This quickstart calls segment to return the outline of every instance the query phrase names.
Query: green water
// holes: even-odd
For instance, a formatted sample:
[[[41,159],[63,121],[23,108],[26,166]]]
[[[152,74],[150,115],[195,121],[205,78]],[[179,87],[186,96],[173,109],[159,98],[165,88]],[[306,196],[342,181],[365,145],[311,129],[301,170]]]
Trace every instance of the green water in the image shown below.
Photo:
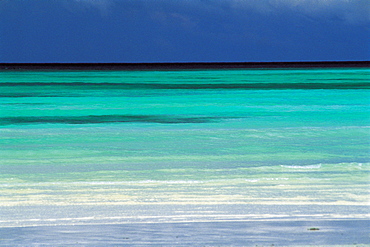
[[[370,100],[369,69],[336,69],[161,71],[40,71],[0,72],[0,207],[75,206],[92,205],[219,205],[224,204],[247,205],[326,205],[365,206],[368,201],[369,184]],[[11,216],[3,216],[9,224]]]

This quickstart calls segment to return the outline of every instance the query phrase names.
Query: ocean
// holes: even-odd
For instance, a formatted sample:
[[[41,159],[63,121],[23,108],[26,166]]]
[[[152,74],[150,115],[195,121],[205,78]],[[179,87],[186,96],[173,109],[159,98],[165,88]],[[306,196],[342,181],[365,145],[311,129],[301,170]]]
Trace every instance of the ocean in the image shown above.
[[[302,68],[298,69],[237,69],[150,71],[0,71],[0,227],[14,227],[88,224],[205,222],[289,219],[363,219],[369,217],[370,153],[370,95],[369,68]]]

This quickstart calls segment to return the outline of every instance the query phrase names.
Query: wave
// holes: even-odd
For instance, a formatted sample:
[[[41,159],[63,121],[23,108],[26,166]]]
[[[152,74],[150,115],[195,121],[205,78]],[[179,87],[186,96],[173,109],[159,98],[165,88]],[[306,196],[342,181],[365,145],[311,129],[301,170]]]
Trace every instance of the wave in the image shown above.
[[[280,166],[284,168],[297,169],[317,169],[321,168],[321,164],[316,164],[314,165],[302,165],[304,166],[296,165],[282,165]]]
[[[307,165],[281,165],[279,166],[283,168],[294,169],[316,169],[335,170],[343,170],[341,171],[356,169],[354,170],[368,169],[370,163],[366,162],[342,162],[338,163],[323,163]]]
[[[90,124],[113,123],[154,123],[169,124],[192,123],[208,123],[218,121],[224,119],[230,119],[241,118],[239,117],[211,117],[191,116],[185,117],[166,115],[90,115],[86,116],[37,116],[19,117],[6,117],[0,118],[0,125],[27,124]]]
[[[260,178],[253,178],[249,179],[245,178],[214,179],[196,180],[157,180],[151,179],[143,180],[121,181],[58,181],[54,182],[50,181],[36,182],[0,182],[0,185],[5,188],[14,187],[43,187],[50,188],[54,186],[58,187],[61,186],[83,187],[88,186],[95,186],[99,187],[110,186],[136,186],[159,185],[179,185],[186,184],[191,185],[191,184],[195,185],[199,184],[201,186],[204,184],[216,184],[220,186],[225,185],[236,186],[237,184],[254,183],[270,181],[285,181],[290,180],[290,178],[284,177],[262,177]]]

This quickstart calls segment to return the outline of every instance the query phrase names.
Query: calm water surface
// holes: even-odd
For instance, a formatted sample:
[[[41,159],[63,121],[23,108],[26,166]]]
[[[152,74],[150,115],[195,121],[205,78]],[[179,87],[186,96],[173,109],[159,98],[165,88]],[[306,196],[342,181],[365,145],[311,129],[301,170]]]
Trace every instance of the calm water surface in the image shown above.
[[[342,69],[238,70],[152,71],[40,71],[0,72],[0,209],[0,226],[11,226],[131,221],[156,221],[238,219],[309,215],[319,217],[366,218],[369,188],[370,96],[369,69]]]

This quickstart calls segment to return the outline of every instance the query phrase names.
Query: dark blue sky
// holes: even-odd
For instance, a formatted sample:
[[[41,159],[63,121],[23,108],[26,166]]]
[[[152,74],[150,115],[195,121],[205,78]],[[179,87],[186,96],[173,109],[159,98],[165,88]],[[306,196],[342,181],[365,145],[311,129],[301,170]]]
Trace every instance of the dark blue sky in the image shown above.
[[[208,61],[324,61],[369,60],[370,56],[369,38],[370,34],[370,4],[368,0],[0,0],[0,62],[185,62]]]

